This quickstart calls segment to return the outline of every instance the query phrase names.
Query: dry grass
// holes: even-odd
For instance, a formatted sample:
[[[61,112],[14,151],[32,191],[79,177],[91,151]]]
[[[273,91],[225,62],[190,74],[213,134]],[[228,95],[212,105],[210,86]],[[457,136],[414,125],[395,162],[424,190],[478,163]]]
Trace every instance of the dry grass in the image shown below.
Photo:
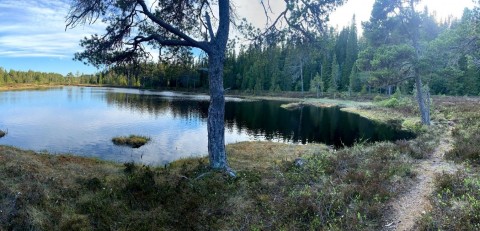
[[[291,162],[298,158],[305,158],[327,150],[327,146],[321,144],[299,145],[270,142],[240,142],[238,143],[227,145],[227,152],[229,155],[229,162],[232,168],[241,170],[254,169],[265,170],[279,165],[284,162]]]
[[[69,156],[46,155],[4,146],[0,146],[0,211],[0,229],[13,230],[33,229],[50,230],[61,227],[75,220],[88,223],[87,217],[76,213],[73,209],[75,202],[71,198],[79,198],[84,190],[81,179],[88,179],[96,177],[105,178],[116,174],[120,169],[113,164],[96,160]]]
[[[288,110],[295,110],[300,108],[306,105],[302,102],[294,102],[296,103],[292,103],[282,104],[281,107]]]
[[[327,149],[324,145],[292,145],[267,142],[246,142],[227,146],[230,164],[237,170],[238,177],[231,178],[223,173],[209,170],[206,159],[188,159],[175,162],[164,168],[153,168],[129,163],[124,165],[80,157],[40,154],[0,145],[0,229],[82,230],[101,229],[130,230],[182,230],[186,229],[201,230],[228,230],[237,229],[260,230],[301,230],[310,229],[369,230],[379,227],[382,216],[382,207],[385,201],[394,196],[412,177],[407,156],[402,153],[402,147],[392,143],[380,143],[336,151]],[[296,165],[293,160],[301,157],[304,165]]]

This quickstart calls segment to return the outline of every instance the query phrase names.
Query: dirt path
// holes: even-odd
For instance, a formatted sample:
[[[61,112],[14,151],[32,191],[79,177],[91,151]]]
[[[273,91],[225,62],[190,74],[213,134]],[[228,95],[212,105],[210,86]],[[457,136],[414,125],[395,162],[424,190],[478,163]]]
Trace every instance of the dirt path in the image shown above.
[[[443,172],[453,173],[458,170],[459,166],[452,162],[447,161],[443,158],[445,153],[451,150],[453,142],[451,132],[453,127],[449,125],[448,128],[448,132],[441,139],[438,146],[429,158],[421,160],[413,166],[414,169],[417,173],[417,179],[415,185],[388,206],[392,210],[391,214],[384,225],[383,230],[392,230],[403,231],[412,230],[416,221],[422,214],[431,209],[431,207],[428,198],[433,192],[434,188],[434,176]]]

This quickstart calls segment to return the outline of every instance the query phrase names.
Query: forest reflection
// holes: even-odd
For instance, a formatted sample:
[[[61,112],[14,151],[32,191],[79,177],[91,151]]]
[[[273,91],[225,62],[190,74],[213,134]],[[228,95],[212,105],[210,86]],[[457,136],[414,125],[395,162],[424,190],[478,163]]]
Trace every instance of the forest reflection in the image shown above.
[[[259,101],[227,101],[225,107],[226,111],[225,115],[226,129],[254,136],[262,136],[268,140],[298,143],[323,143],[337,147],[350,146],[357,142],[371,142],[387,140],[408,139],[414,137],[412,133],[398,130],[386,125],[376,123],[352,113],[342,112],[339,107],[325,108],[306,106],[293,110],[287,110],[279,106],[283,103],[279,101],[271,101],[261,100]],[[206,124],[209,102],[203,97],[198,99],[194,97],[168,97],[146,94],[133,94],[113,92],[108,92],[102,96],[110,106],[115,106],[144,114],[144,112],[157,117],[168,114],[176,118],[200,120]]]

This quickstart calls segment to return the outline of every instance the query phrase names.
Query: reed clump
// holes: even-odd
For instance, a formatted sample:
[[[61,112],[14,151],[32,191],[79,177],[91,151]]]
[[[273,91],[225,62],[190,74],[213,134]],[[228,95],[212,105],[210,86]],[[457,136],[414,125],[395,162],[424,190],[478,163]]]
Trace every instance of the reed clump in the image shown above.
[[[128,146],[134,148],[138,148],[148,143],[151,139],[151,138],[145,136],[131,135],[129,136],[121,136],[112,138],[112,142],[116,145],[124,146]]]

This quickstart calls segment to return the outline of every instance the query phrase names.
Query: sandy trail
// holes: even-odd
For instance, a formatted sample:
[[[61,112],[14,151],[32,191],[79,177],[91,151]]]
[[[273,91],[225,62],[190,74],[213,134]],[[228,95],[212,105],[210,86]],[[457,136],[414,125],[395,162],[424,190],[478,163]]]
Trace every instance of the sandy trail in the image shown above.
[[[455,173],[461,166],[446,160],[444,158],[445,153],[452,149],[453,139],[451,134],[453,127],[449,126],[446,134],[441,139],[438,146],[429,158],[421,160],[414,164],[413,168],[417,173],[417,179],[414,186],[391,202],[388,208],[391,208],[391,213],[388,217],[387,222],[384,223],[383,230],[394,230],[401,231],[412,230],[418,218],[420,218],[422,214],[430,210],[431,206],[428,197],[434,192],[434,179],[436,175],[444,172],[449,173]]]

